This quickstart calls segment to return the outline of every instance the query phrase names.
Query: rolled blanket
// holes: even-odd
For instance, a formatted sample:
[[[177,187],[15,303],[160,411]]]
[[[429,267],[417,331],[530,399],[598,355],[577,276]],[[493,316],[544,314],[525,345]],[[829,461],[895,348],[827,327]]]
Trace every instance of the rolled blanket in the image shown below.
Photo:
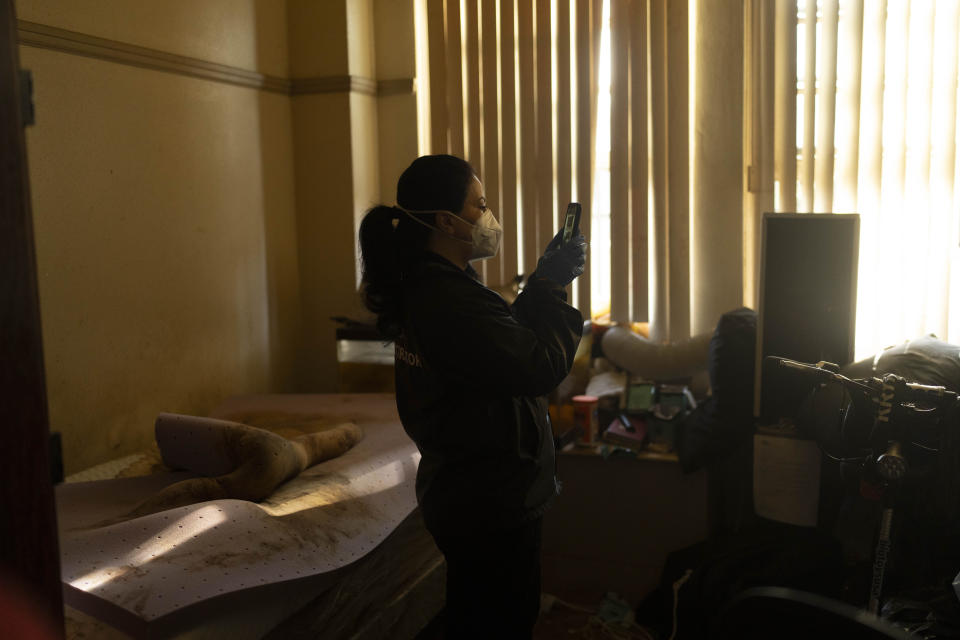
[[[136,517],[184,505],[216,499],[239,499],[258,502],[266,498],[279,486],[312,465],[343,454],[363,438],[362,430],[355,423],[344,423],[322,431],[303,434],[290,440],[267,430],[227,420],[163,413],[158,416],[155,425],[156,438],[164,463],[172,469],[184,469],[207,477],[188,479],[169,486],[136,507],[130,516]]]

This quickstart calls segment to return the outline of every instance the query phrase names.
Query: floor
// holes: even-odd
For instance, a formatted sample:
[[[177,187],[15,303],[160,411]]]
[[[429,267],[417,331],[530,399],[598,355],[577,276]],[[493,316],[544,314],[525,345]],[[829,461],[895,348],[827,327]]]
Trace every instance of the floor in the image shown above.
[[[589,626],[589,614],[574,611],[559,610],[542,614],[533,632],[533,640],[545,640],[585,638],[592,637],[586,634]],[[417,636],[416,640],[444,640],[442,614]]]
[[[533,640],[650,640],[651,637],[638,628],[626,629],[610,626],[605,627],[594,614],[603,597],[592,594],[565,594],[564,599],[555,601],[548,611],[541,613],[533,633]],[[444,640],[442,612],[414,640]]]

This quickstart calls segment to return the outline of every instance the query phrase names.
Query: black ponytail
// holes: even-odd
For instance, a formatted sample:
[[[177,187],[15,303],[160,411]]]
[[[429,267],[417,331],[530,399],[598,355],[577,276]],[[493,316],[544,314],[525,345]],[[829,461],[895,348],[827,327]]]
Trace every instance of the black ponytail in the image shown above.
[[[415,214],[422,224],[399,208],[380,205],[369,210],[362,220],[359,231],[362,272],[362,296],[365,306],[377,316],[377,327],[383,337],[392,340],[399,336],[402,328],[403,305],[401,284],[404,276],[423,256],[431,230],[427,225],[435,226],[434,214]],[[472,167],[465,161],[450,154],[418,157],[400,176],[397,187],[397,204],[411,211],[438,210],[457,212],[462,210],[474,173]]]
[[[425,248],[430,229],[411,219],[400,209],[381,205],[370,209],[362,220],[359,233],[362,267],[362,296],[365,306],[377,316],[377,327],[382,336],[392,340],[400,334],[402,308],[400,291],[403,275]],[[424,220],[429,224],[433,224],[432,215],[430,220]]]

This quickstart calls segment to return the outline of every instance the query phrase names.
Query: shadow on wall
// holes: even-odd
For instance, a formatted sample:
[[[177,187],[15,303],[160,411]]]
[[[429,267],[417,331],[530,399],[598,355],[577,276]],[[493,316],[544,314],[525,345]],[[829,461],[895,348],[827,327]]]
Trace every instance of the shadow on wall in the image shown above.
[[[258,94],[259,158],[262,197],[266,316],[269,350],[269,376],[272,392],[308,391],[302,359],[297,354],[302,354],[303,330],[297,238],[292,108],[290,94],[260,90]],[[281,13],[284,23],[279,31],[270,22],[278,13],[266,11],[259,3],[254,5],[254,20],[256,56],[256,70],[267,75],[289,76],[286,12]],[[277,61],[282,62],[282,69],[276,69]]]
[[[295,79],[315,89],[294,95],[263,91],[259,93],[262,158],[282,158],[283,166],[264,165],[262,172],[264,182],[266,262],[271,345],[277,361],[273,368],[280,376],[278,391],[333,392],[338,388],[334,316],[358,317],[364,314],[356,288],[357,240],[354,216],[359,206],[366,206],[370,177],[356,167],[368,167],[364,158],[376,159],[376,126],[368,127],[377,97],[339,85],[350,70],[348,51],[349,10],[355,3],[288,2],[281,26],[275,4],[266,2],[256,5],[257,58],[261,73]],[[295,372],[283,381],[283,370]],[[281,200],[283,194],[290,194],[290,201]],[[359,43],[365,42],[362,28]]]

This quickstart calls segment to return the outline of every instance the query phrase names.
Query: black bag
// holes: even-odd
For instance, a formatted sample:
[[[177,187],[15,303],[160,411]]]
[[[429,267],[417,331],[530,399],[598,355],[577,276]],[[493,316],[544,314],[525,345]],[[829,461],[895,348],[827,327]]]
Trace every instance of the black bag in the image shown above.
[[[710,341],[708,361],[711,395],[694,410],[685,416],[677,428],[676,447],[681,466],[685,473],[693,472],[725,457],[749,440],[753,431],[753,400],[757,314],[749,308],[741,308],[723,314]]]

